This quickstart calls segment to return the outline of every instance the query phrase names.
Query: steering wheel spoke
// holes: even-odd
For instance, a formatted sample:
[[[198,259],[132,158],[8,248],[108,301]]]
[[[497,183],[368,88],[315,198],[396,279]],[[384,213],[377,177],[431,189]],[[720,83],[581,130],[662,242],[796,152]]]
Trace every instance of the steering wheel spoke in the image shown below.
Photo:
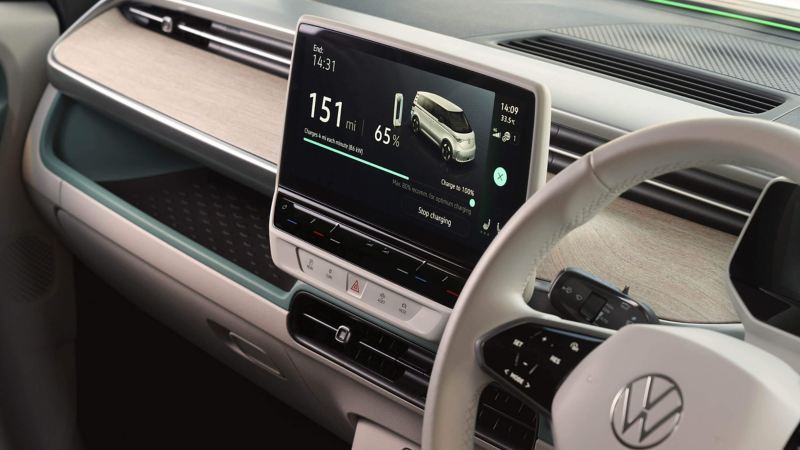
[[[553,399],[559,387],[574,368],[611,333],[611,331],[560,320],[531,310],[529,315],[498,327],[479,340],[476,350],[478,363],[495,381],[519,394],[528,404],[549,417]]]

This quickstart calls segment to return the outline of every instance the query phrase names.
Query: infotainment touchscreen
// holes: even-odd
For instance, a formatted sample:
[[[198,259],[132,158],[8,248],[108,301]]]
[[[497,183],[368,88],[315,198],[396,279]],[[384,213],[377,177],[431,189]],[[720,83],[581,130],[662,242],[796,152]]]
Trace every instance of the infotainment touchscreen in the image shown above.
[[[428,250],[470,268],[510,217],[526,199],[531,163],[535,105],[534,93],[509,83],[406,51],[303,23],[296,38],[278,186],[283,190],[311,200],[364,224]]]

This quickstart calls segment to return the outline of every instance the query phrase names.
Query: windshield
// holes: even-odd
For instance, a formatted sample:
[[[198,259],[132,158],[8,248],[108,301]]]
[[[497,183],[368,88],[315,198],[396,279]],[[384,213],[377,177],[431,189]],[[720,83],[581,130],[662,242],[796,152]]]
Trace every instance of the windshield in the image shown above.
[[[800,1],[796,0],[704,0],[696,3],[722,11],[734,11],[741,14],[749,15],[751,19],[765,18],[785,22],[800,23]]]
[[[470,126],[464,113],[462,112],[454,112],[446,111],[445,114],[446,122],[450,128],[454,131],[458,133],[468,133],[472,131]]]

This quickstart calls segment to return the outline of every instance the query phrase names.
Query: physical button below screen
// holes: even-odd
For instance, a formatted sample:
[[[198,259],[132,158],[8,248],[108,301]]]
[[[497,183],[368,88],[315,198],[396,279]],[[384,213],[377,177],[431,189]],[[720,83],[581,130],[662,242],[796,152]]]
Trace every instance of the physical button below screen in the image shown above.
[[[399,319],[406,321],[414,317],[421,310],[421,305],[373,283],[369,283],[364,291],[363,300],[369,304]]]
[[[316,280],[338,291],[342,291],[346,288],[347,276],[347,272],[343,269],[323,259],[309,253],[302,249],[298,249],[298,253],[300,261],[301,270],[311,276]]]
[[[347,293],[357,298],[362,298],[367,287],[369,282],[365,279],[361,277],[355,275],[351,273],[348,273],[347,286]]]

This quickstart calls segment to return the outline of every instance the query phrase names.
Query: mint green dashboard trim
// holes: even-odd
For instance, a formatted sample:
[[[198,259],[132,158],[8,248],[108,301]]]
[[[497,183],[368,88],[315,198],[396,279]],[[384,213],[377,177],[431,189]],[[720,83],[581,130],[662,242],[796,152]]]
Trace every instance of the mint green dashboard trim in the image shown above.
[[[41,160],[45,167],[63,180],[121,216],[159,239],[281,308],[288,310],[291,300],[298,291],[310,292],[363,318],[427,348],[435,350],[437,344],[418,338],[391,325],[378,320],[298,280],[289,292],[284,291],[175,231],[108,191],[86,175],[67,163],[57,147],[64,131],[61,128],[70,112],[72,100],[61,94],[56,94],[42,129],[40,152]],[[96,178],[104,180],[126,178],[126,173],[105,170],[101,165],[88,159],[78,160],[71,156],[65,159],[72,159],[73,165],[77,161]],[[80,128],[76,134],[88,136],[98,132],[97,128],[105,125],[96,121],[84,123],[78,118],[69,118],[71,126]],[[161,160],[173,169],[182,167],[183,163],[177,161],[171,157],[166,157]],[[132,132],[123,127],[117,130],[117,135]],[[152,167],[141,170],[154,170]],[[132,144],[123,142],[123,146]]]

